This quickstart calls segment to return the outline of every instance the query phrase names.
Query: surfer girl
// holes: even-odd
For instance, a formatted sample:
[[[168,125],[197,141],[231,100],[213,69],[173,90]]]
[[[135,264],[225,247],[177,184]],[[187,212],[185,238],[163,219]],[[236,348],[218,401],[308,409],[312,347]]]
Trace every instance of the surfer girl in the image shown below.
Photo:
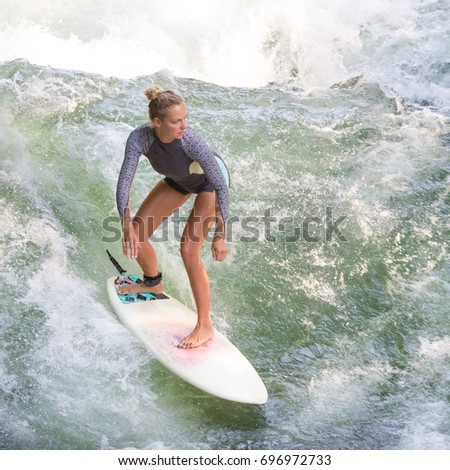
[[[194,348],[206,343],[213,337],[214,332],[210,317],[210,288],[208,276],[200,257],[202,246],[211,228],[215,223],[215,231],[212,243],[212,255],[214,260],[223,261],[228,253],[225,238],[225,224],[228,214],[229,199],[227,182],[214,154],[207,144],[187,123],[187,111],[182,96],[171,90],[164,90],[156,84],[144,90],[149,102],[149,114],[150,122],[133,130],[127,139],[122,167],[119,176],[116,195],[118,211],[121,217],[123,232],[123,251],[125,256],[135,258],[143,271],[143,284],[134,283],[120,288],[120,294],[143,292],[158,294],[163,292],[162,274],[158,269],[157,255],[149,239],[156,229],[194,194],[196,194],[194,205],[183,232],[180,247],[181,255],[190,283],[197,309],[197,322],[193,331],[178,344],[182,348]],[[141,154],[145,155],[155,171],[165,176],[149,193],[140,206],[134,218],[131,217],[130,191]]]

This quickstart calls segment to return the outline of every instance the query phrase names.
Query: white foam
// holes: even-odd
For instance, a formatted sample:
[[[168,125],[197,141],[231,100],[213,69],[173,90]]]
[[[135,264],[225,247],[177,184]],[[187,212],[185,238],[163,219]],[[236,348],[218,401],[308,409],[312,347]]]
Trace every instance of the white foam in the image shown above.
[[[1,378],[0,383],[0,387],[3,394],[8,394],[13,392],[17,385],[17,381],[16,377],[8,372],[8,369],[5,364],[5,360],[7,357],[5,351],[1,350],[0,353],[0,376]],[[0,414],[2,411],[3,405],[0,405]]]
[[[426,359],[437,360],[442,360],[450,358],[450,337],[445,337],[440,339],[434,340],[423,338],[420,339],[420,344],[419,355]]]
[[[292,81],[305,88],[330,85],[357,74],[374,74],[381,83],[386,83],[412,98],[438,100],[442,104],[450,98],[444,79],[434,69],[445,54],[445,14],[424,14],[416,8],[425,6],[418,0],[400,0],[394,3],[389,0],[372,0],[330,2],[326,0],[285,0],[278,2],[267,0],[229,0],[225,2],[218,0],[167,0],[156,5],[145,0],[126,2],[122,0],[92,0],[59,2],[22,0],[5,0],[0,13],[0,60],[26,59],[34,63],[72,70],[76,69],[124,78],[148,75],[167,68],[179,76],[192,77],[224,85],[262,86],[272,81]],[[416,57],[420,58],[422,69],[417,69]],[[430,81],[429,75],[438,74]]]
[[[368,398],[376,385],[384,381],[386,376],[391,372],[390,366],[383,364],[375,364],[369,367],[348,367],[344,370],[334,369],[323,369],[320,374],[312,379],[308,386],[308,393],[311,405],[311,411],[320,415],[322,420],[326,420],[334,417],[339,417],[343,415],[351,416],[356,415],[368,406]]]
[[[449,414],[448,401],[448,381],[450,377],[448,369],[448,363],[450,356],[450,337],[445,336],[439,339],[419,338],[420,346],[412,366],[412,377],[414,377],[411,388],[411,400],[409,400],[408,414],[405,421],[405,426],[401,435],[400,447],[406,449],[448,449],[450,445],[450,437],[448,433]]]

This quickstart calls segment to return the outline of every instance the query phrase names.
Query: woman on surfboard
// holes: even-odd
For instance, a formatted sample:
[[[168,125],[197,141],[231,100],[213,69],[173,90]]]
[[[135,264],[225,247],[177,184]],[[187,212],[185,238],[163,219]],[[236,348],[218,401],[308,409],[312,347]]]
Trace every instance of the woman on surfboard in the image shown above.
[[[214,332],[210,317],[210,289],[208,275],[200,257],[202,246],[211,227],[215,222],[215,232],[212,244],[213,260],[223,261],[228,253],[225,238],[225,224],[228,214],[228,188],[226,179],[213,153],[204,140],[187,125],[187,112],[182,96],[171,90],[164,90],[156,84],[144,90],[149,102],[149,112],[150,122],[133,130],[127,140],[123,162],[118,180],[116,198],[123,229],[123,251],[125,256],[135,258],[144,272],[142,285],[136,283],[121,287],[120,293],[150,292],[158,294],[163,292],[162,275],[158,269],[157,256],[149,239],[161,223],[190,198],[191,194],[197,194],[192,211],[183,232],[180,249],[183,262],[187,272],[197,309],[197,323],[193,331],[178,344],[182,348],[194,348],[206,343],[213,337]],[[131,218],[130,190],[141,154],[146,156],[154,170],[165,176],[150,192],[140,206],[134,218]]]

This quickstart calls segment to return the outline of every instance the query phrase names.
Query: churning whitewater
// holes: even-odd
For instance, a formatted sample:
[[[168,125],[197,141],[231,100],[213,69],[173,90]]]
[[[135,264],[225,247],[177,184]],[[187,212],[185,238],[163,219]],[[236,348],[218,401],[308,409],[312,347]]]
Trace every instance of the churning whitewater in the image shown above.
[[[6,0],[0,12],[1,281],[3,298],[0,319],[0,449],[449,449],[450,326],[449,321],[449,125],[448,2],[435,0],[365,1],[266,1],[69,1],[59,5],[49,1]],[[203,255],[211,280],[213,323],[250,359],[267,386],[270,400],[261,408],[229,402],[201,393],[173,375],[155,360],[114,316],[106,295],[105,279],[116,274],[104,251],[112,251],[130,273],[138,267],[121,256],[120,226],[115,205],[115,188],[128,133],[148,120],[144,89],[153,82],[180,91],[189,110],[189,123],[227,162],[232,180],[228,233],[229,256],[224,264],[213,263],[208,248]],[[178,249],[180,228],[189,210],[186,206],[154,235],[167,291],[193,309],[193,301]],[[133,201],[140,201],[160,178],[142,159],[132,191]]]

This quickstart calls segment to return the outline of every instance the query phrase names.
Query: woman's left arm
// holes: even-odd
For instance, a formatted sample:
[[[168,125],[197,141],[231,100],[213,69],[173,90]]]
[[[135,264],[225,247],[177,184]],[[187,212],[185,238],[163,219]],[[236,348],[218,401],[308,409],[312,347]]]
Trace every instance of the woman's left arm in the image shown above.
[[[229,195],[227,183],[220,167],[216,160],[214,154],[206,142],[196,133],[191,128],[187,128],[183,139],[183,148],[189,158],[199,163],[206,177],[213,187],[216,193],[216,224],[215,233],[213,241],[213,255],[214,259],[221,260],[226,256],[225,229],[229,208]]]

